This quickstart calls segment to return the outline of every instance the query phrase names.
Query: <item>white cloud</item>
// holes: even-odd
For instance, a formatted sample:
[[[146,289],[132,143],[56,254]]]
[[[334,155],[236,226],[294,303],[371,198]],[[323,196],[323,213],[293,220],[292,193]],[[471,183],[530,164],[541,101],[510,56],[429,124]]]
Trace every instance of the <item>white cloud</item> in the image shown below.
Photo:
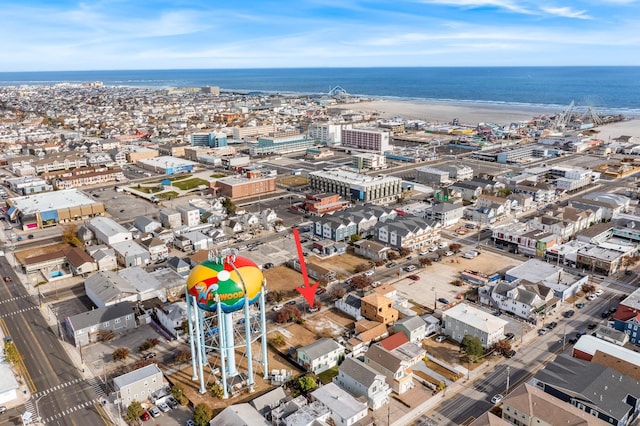
[[[430,4],[434,4],[450,6],[455,6],[463,8],[476,8],[493,7],[499,9],[503,9],[512,12],[524,14],[535,14],[535,12],[519,3],[521,2],[509,0],[421,0],[420,3]]]
[[[546,7],[542,6],[541,10],[551,15],[567,18],[582,19],[587,20],[594,19],[588,15],[587,11],[583,10],[575,10],[569,7]]]

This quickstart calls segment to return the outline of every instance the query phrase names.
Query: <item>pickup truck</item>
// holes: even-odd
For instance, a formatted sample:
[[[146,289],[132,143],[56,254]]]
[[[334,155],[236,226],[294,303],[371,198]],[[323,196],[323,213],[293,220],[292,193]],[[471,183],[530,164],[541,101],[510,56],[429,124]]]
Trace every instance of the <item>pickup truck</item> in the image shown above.
[[[12,280],[13,279],[9,276],[5,276],[4,279],[5,282],[11,282]]]

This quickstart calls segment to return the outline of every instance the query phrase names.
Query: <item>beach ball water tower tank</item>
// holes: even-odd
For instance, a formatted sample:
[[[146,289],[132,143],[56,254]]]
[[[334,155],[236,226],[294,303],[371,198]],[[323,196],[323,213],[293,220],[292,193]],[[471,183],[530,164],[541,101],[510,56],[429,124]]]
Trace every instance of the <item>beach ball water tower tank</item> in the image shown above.
[[[261,361],[264,377],[268,378],[266,332],[265,301],[264,296],[265,280],[261,269],[251,260],[235,255],[219,256],[211,252],[208,259],[194,267],[187,279],[186,293],[187,297],[187,311],[194,380],[199,379],[201,394],[206,392],[205,368],[209,369],[209,378],[217,371],[220,372],[224,398],[228,398],[230,386],[240,383],[246,384],[250,392],[253,391],[254,379],[252,344],[261,338]],[[236,357],[237,352],[241,353],[242,360],[246,362],[246,376],[239,372]],[[219,366],[213,365],[219,360]],[[211,357],[214,362],[210,364]]]

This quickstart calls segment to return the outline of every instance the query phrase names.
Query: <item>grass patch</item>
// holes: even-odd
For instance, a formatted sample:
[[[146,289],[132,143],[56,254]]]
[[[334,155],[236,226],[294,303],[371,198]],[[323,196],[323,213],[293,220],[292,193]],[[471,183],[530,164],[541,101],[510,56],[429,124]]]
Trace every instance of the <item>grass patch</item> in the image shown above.
[[[332,382],[333,378],[337,376],[339,372],[339,366],[335,366],[323,372],[318,374],[318,377],[322,384],[327,384]]]
[[[209,186],[209,182],[203,179],[199,178],[188,179],[183,181],[173,182],[172,185],[184,191],[194,189],[201,185],[205,185],[207,189]]]
[[[164,192],[156,195],[157,198],[160,199],[168,200],[171,199],[178,197],[179,194],[177,192],[173,191],[167,191],[169,192]]]
[[[221,173],[217,173],[209,176],[212,178],[217,179],[226,177],[226,175]]]

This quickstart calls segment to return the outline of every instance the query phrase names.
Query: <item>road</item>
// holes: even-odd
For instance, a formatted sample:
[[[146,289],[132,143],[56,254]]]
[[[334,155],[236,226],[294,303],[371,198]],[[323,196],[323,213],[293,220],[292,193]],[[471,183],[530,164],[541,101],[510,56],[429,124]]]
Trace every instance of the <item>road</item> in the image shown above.
[[[558,326],[543,336],[538,336],[537,330],[531,331],[525,342],[526,350],[519,349],[514,357],[509,359],[501,358],[482,375],[463,384],[462,390],[452,397],[444,401],[430,413],[421,417],[417,424],[446,426],[453,425],[467,424],[470,419],[476,418],[492,407],[490,400],[496,394],[506,395],[518,385],[526,381],[558,354],[564,352],[570,353],[571,347],[568,340],[575,336],[576,331],[587,331],[587,325],[591,323],[604,324],[605,320],[601,318],[600,313],[607,306],[616,306],[618,301],[616,295],[607,292],[592,302],[587,302],[584,308],[575,310],[576,314],[571,318],[556,319]],[[547,319],[547,324],[553,320]]]
[[[26,384],[32,395],[31,399],[22,407],[10,410],[1,417],[8,416],[12,424],[21,424],[20,417],[25,411],[31,412],[35,418],[39,414],[46,425],[107,425],[111,424],[100,407],[103,390],[100,384],[93,379],[85,380],[62,347],[55,332],[51,330],[38,304],[37,296],[30,296],[6,259],[3,255],[0,259],[0,275],[12,277],[10,282],[0,281],[0,326],[5,334],[11,337],[22,358]]]

